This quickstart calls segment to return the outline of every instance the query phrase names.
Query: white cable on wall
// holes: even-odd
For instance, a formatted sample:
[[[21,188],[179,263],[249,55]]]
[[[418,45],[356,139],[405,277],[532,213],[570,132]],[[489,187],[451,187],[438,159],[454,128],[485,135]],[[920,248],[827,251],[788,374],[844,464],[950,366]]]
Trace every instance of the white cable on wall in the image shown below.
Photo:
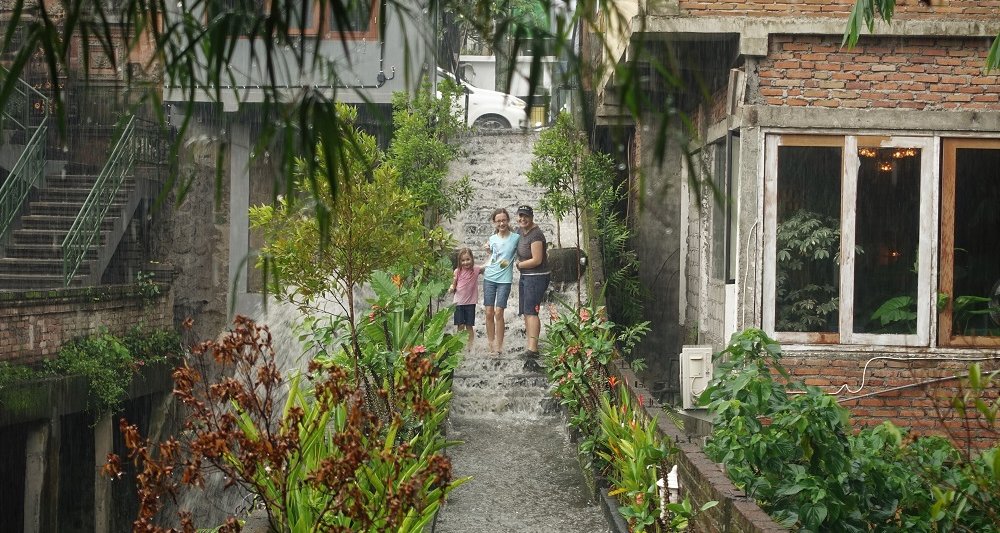
[[[852,390],[847,383],[843,384],[838,390],[829,394],[837,395],[845,390],[850,394],[858,394],[865,386],[867,375],[867,369],[871,362],[878,360],[907,361],[920,361],[924,360],[935,361],[962,361],[966,362],[990,360],[1000,360],[1000,356],[992,355],[994,356],[946,356],[924,357],[879,356],[868,359],[863,368],[861,383],[856,390]]]

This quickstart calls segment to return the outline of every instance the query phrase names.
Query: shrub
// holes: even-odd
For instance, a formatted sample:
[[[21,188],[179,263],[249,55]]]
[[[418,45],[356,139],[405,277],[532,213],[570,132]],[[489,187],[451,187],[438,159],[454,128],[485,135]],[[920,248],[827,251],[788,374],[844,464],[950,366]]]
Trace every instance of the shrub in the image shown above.
[[[760,330],[749,329],[734,337],[729,346],[717,356],[722,361],[712,383],[700,399],[715,417],[714,430],[704,449],[711,459],[723,463],[728,476],[780,522],[801,531],[996,531],[1000,524],[1000,462],[996,447],[972,458],[964,458],[949,440],[938,437],[904,438],[905,432],[888,423],[852,435],[848,411],[838,405],[834,397],[791,380],[780,363],[781,347]],[[955,402],[975,408],[986,404],[969,396]],[[774,380],[774,373],[785,379],[780,383]]]

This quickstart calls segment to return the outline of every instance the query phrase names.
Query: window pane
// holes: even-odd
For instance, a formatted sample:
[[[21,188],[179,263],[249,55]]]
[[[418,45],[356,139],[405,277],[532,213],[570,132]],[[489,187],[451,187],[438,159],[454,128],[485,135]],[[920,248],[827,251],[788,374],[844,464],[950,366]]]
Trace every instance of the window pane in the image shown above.
[[[1000,315],[996,308],[1000,306],[1000,247],[1000,179],[1000,149],[961,148],[956,150],[954,246],[954,274],[952,330],[954,335],[1000,336]]]
[[[340,0],[339,5],[346,13],[346,18],[341,18],[337,13],[337,2],[331,2],[328,16],[329,20],[329,31],[334,32],[360,32],[367,31],[369,27],[372,9],[372,3],[368,0]]]
[[[916,333],[918,272],[917,263],[920,204],[920,148],[886,148],[860,147],[859,152],[860,167],[858,172],[855,241],[856,247],[854,290],[855,297],[853,331],[859,333],[883,333],[906,334]]]
[[[314,8],[314,3],[310,0],[292,0],[286,3],[288,11],[286,14],[288,19],[288,25],[290,30],[298,30],[305,31],[313,28]]]
[[[841,181],[842,169],[842,148],[819,146],[811,147],[785,146],[778,149],[777,206],[777,244],[775,323],[776,331],[819,332],[838,332],[838,321]]]

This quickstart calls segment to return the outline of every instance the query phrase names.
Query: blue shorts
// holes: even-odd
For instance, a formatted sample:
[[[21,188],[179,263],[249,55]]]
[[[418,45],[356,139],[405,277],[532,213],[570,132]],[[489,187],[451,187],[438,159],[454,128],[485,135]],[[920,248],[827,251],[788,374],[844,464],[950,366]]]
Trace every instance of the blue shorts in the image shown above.
[[[454,325],[465,325],[474,326],[476,306],[475,304],[469,304],[467,305],[457,305],[455,309],[454,318]]]
[[[550,278],[550,274],[542,274],[538,275],[521,275],[519,282],[519,315],[538,315],[541,302],[542,302],[549,284]]]
[[[508,299],[511,291],[511,283],[500,283],[484,280],[483,284],[484,300],[484,306],[489,307],[506,308]]]

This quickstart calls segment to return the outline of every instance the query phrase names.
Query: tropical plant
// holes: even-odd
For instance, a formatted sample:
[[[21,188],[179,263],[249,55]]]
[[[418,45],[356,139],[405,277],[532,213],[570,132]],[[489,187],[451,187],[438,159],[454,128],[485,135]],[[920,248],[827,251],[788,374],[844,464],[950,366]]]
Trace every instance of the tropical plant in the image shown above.
[[[400,264],[419,265],[435,259],[426,254],[425,233],[421,220],[421,206],[409,192],[396,186],[396,171],[392,166],[381,163],[382,156],[373,137],[353,127],[342,132],[358,148],[342,166],[330,168],[322,161],[314,168],[300,158],[296,169],[296,182],[304,198],[284,197],[274,206],[266,205],[250,207],[251,227],[263,229],[265,243],[261,250],[258,266],[274,274],[270,278],[271,290],[278,299],[287,299],[305,310],[325,312],[320,302],[329,299],[337,303],[347,316],[354,357],[359,358],[362,352],[357,342],[357,322],[354,290],[369,281],[373,272]],[[335,221],[327,226],[319,221],[325,217]],[[350,114],[344,105],[341,113]]]
[[[426,209],[425,224],[430,228],[436,227],[440,219],[450,219],[468,205],[472,192],[469,176],[451,182],[447,181],[449,164],[457,156],[457,147],[450,142],[464,127],[455,102],[461,93],[461,87],[447,78],[442,78],[437,85],[437,95],[433,95],[429,81],[425,75],[418,91],[411,96],[401,92],[395,94],[393,100],[393,120],[395,131],[387,153],[387,160],[396,170],[399,185],[412,193],[415,198]]]
[[[609,155],[599,152],[590,152],[584,160],[581,169],[581,191],[586,202],[588,215],[593,217],[592,231],[597,237],[600,247],[605,285],[606,300],[616,321],[625,325],[631,325],[642,321],[644,291],[639,279],[639,259],[631,241],[634,233],[619,210],[620,203],[627,198],[625,183],[619,183],[614,161]]]
[[[552,215],[556,222],[556,242],[558,247],[562,247],[561,240],[560,223],[564,217],[572,211],[575,213],[577,242],[580,242],[580,221],[579,212],[583,202],[580,189],[580,169],[587,152],[585,140],[575,124],[572,115],[563,111],[558,116],[553,126],[541,133],[533,149],[533,157],[530,170],[525,174],[530,184],[543,187],[543,192],[538,204],[543,212]]]
[[[116,411],[126,396],[133,377],[140,368],[148,364],[159,363],[182,354],[176,333],[165,331],[149,331],[139,327],[131,328],[125,338],[112,334],[104,327],[96,334],[71,340],[62,346],[55,358],[45,361],[43,367],[45,372],[61,375],[79,375],[87,378],[89,391],[87,408],[96,416]]]
[[[566,409],[570,416],[569,423],[584,435],[580,448],[587,460],[591,458],[595,443],[597,419],[596,412],[601,395],[606,393],[606,388],[615,384],[615,378],[608,373],[608,364],[621,355],[619,349],[629,353],[648,331],[648,321],[619,330],[617,326],[606,318],[604,308],[581,307],[570,313],[558,314],[554,306],[549,305],[550,323],[546,332],[544,356],[546,373],[554,388],[552,393]],[[632,364],[641,368],[643,361],[637,358]]]
[[[621,504],[619,511],[629,524],[632,531],[659,531],[660,500],[657,482],[660,476],[667,473],[658,471],[667,457],[676,451],[658,437],[655,420],[643,418],[632,406],[629,393],[622,383],[614,389],[615,400],[613,405],[608,394],[602,394],[598,408],[599,424],[595,452],[607,466],[607,477],[611,487],[609,495],[616,496]]]
[[[856,0],[855,4],[848,17],[843,36],[842,45],[852,48],[857,44],[862,26],[866,27],[869,34],[875,34],[875,19],[881,19],[887,23],[891,23],[895,12],[896,0]],[[990,71],[1000,68],[1000,35],[997,35],[993,40],[985,61],[985,70]]]
[[[464,345],[464,337],[445,333],[452,314],[450,306],[433,313],[427,312],[430,303],[444,293],[447,281],[406,280],[401,275],[378,271],[371,276],[371,287],[375,293],[375,298],[369,300],[370,312],[357,328],[361,356],[358,366],[359,375],[352,377],[363,383],[366,391],[385,390],[389,393],[384,398],[370,393],[366,397],[370,409],[387,419],[399,413],[396,399],[392,394],[391,382],[410,349],[415,346],[421,346],[429,353],[436,354],[439,372],[449,375],[458,365],[458,354]],[[353,363],[353,351],[348,329],[341,320],[325,315],[306,316],[301,325],[299,338],[308,354],[320,366],[338,366],[350,369]]]
[[[190,411],[183,436],[155,444],[142,437],[137,427],[121,420],[121,430],[137,475],[140,510],[134,528],[160,532],[156,522],[165,502],[183,486],[200,486],[208,470],[223,473],[232,483],[252,492],[265,508],[272,530],[284,532],[327,531],[418,532],[427,526],[447,494],[466,479],[451,480],[451,465],[443,451],[446,444],[441,432],[450,396],[450,378],[439,370],[448,349],[434,355],[419,345],[409,348],[389,383],[401,414],[386,420],[366,408],[365,394],[383,394],[388,391],[368,391],[339,366],[312,364],[308,375],[285,378],[277,367],[268,329],[238,316],[232,331],[221,340],[202,343],[192,351],[192,358],[174,372],[175,394]],[[200,369],[204,368],[211,358],[226,367],[216,382],[209,381]],[[122,473],[122,459],[112,453],[103,472],[114,478]],[[185,529],[193,527],[191,515],[183,510],[178,516]],[[237,517],[228,518],[225,531],[238,531]],[[405,419],[421,421],[404,431]]]

